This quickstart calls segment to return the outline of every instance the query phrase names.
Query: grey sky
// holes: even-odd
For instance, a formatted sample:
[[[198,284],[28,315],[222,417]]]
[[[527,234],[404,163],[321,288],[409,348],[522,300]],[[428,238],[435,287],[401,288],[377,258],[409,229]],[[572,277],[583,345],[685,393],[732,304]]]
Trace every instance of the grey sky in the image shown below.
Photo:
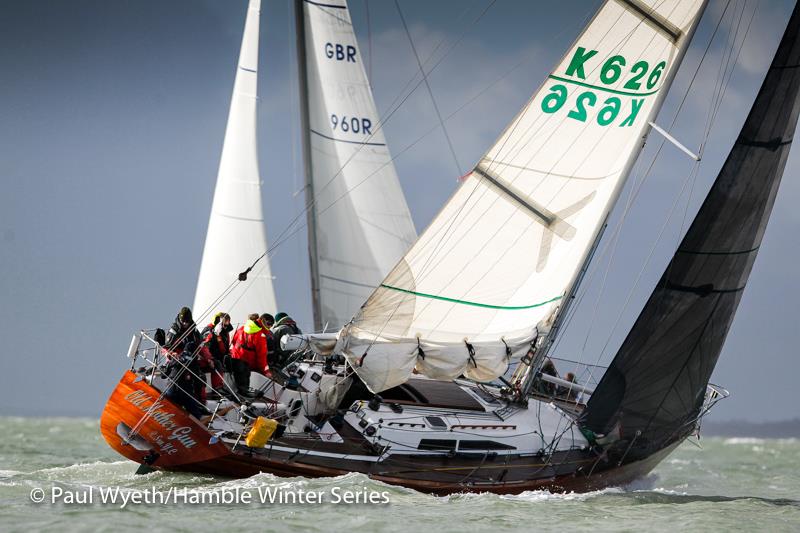
[[[1,414],[75,414],[96,416],[128,363],[124,357],[131,334],[141,327],[168,326],[178,308],[192,301],[217,170],[246,7],[246,1],[17,1],[5,1],[0,22],[0,237],[3,250],[0,277],[3,370]],[[755,6],[759,6],[707,144],[699,174],[680,201],[647,266],[643,266],[667,214],[691,167],[691,160],[666,144],[628,214],[611,259],[598,260],[575,319],[558,345],[557,355],[607,364],[641,308],[727,154],[774,52],[792,4],[781,0],[733,1],[672,132],[693,150],[699,147],[726,40],[744,6],[737,48]],[[437,58],[465,31],[465,37],[431,74],[432,89],[444,116],[459,111],[446,123],[462,170],[471,167],[535,90],[600,1],[543,2],[499,0],[474,27],[472,23],[488,1],[400,1],[420,54],[426,58],[443,38]],[[800,416],[792,388],[800,371],[796,346],[800,283],[796,277],[800,156],[796,147],[790,158],[769,228],[714,379],[734,392],[717,410],[716,418],[776,419]],[[268,235],[274,239],[301,208],[298,121],[289,2],[264,0],[261,30],[259,145]],[[418,231],[423,229],[453,191],[459,174],[440,129],[413,144],[438,122],[426,91],[416,91],[384,127]],[[363,55],[371,51],[372,82],[379,110],[383,113],[418,69],[392,1],[369,1],[371,43],[368,47],[365,0],[350,0]],[[311,321],[305,234],[278,248],[272,262],[279,305],[307,328]],[[668,127],[727,0],[712,0],[658,121]],[[629,181],[640,182],[662,139],[653,134]]]

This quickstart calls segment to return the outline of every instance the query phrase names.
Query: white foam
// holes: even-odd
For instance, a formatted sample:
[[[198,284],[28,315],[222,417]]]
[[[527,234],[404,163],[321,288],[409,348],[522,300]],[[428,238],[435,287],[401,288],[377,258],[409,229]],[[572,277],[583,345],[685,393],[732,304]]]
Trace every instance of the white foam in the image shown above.
[[[661,494],[677,496],[686,496],[690,494],[682,491],[677,491],[669,489],[657,487],[645,492],[653,492]]]
[[[537,502],[556,501],[583,501],[605,495],[612,494],[620,494],[625,492],[624,489],[617,487],[610,488],[582,493],[569,492],[565,493],[554,493],[547,491],[526,491],[516,495],[504,495],[500,496],[501,499],[513,501]]]
[[[34,471],[40,473],[69,472],[90,470],[92,467],[101,466],[106,467],[124,465],[129,465],[136,464],[131,461],[125,460],[110,462],[100,461],[96,461],[88,463],[78,463],[71,465],[47,468]]]
[[[761,444],[765,443],[765,439],[761,438],[749,437],[731,437],[733,438],[728,438],[723,441],[723,444],[728,445],[753,444]]]

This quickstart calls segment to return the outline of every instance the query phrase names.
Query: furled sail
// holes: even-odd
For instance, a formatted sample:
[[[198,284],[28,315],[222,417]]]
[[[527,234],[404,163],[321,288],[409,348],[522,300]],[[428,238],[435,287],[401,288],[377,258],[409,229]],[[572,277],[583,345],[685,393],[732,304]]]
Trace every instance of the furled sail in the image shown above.
[[[296,11],[306,171],[306,197],[313,200],[308,216],[312,287],[315,329],[338,329],[348,321],[416,239],[416,232],[382,131],[378,128],[379,120],[346,2],[342,0],[319,2],[296,0]]]
[[[215,312],[210,307],[252,262],[267,250],[267,244],[262,208],[261,187],[258,165],[256,133],[257,77],[260,8],[260,0],[250,0],[247,15],[212,207],[193,308],[197,316],[206,311]],[[234,321],[243,320],[248,313],[274,311],[276,307],[271,272],[266,258],[249,275],[247,283],[240,283],[217,307],[231,314]]]
[[[622,439],[637,440],[630,453],[647,453],[682,438],[691,431],[704,402],[706,387],[718,358],[756,257],[775,199],[790,149],[800,110],[800,13],[796,5],[774,59],[737,140],[697,215],[641,313],[589,401],[584,425],[597,433],[608,433],[618,424]]]
[[[649,130],[648,122],[657,112],[703,10],[705,0],[607,0],[539,90],[480,161],[424,233],[373,294],[339,338],[339,347],[371,390],[379,391],[404,382],[414,368],[432,378],[449,379],[463,374],[478,380],[491,379],[505,372],[509,358],[525,353],[538,334],[546,331],[578,275],[616,198]]]

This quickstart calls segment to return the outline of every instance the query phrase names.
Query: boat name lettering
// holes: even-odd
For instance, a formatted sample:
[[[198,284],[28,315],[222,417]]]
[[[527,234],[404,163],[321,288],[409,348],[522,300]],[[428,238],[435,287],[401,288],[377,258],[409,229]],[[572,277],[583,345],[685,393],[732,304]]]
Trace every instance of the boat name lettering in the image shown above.
[[[153,398],[141,390],[136,390],[125,396],[125,400],[144,412],[149,412],[149,416],[159,425],[170,433],[166,440],[176,440],[186,448],[191,448],[197,444],[189,435],[192,433],[192,428],[188,426],[180,426],[172,420],[176,415],[167,411],[161,409],[163,404],[153,400]]]
[[[158,445],[162,453],[169,455],[173,455],[178,451],[173,444],[169,442],[165,442],[160,434],[156,431],[151,431],[148,435],[154,444]]]

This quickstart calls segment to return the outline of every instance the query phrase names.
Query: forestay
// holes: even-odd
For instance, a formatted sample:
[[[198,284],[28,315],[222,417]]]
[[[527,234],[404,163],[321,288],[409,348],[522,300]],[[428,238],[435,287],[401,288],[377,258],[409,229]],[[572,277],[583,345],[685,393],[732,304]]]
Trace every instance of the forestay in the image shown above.
[[[463,374],[476,380],[491,380],[505,371],[510,358],[524,354],[539,333],[545,333],[577,277],[649,131],[648,121],[656,114],[706,3],[702,0],[610,0],[605,3],[541,87],[476,166],[421,237],[368,300],[351,325],[343,331],[338,344],[369,388],[379,391],[404,382],[414,368],[436,379],[451,379]]]
[[[363,61],[354,33],[346,1],[332,0],[323,3],[299,1],[302,16],[298,26],[301,67],[301,90],[307,115],[306,125],[307,197],[313,200],[309,216],[309,237],[315,328],[338,329],[348,321],[416,239],[416,233],[382,132]]]
[[[246,21],[212,207],[194,303],[196,316],[205,311],[217,311],[208,307],[236,280],[238,275],[267,249],[261,194],[261,183],[258,166],[256,131],[257,80],[260,0],[250,0]],[[276,306],[269,264],[266,257],[250,275],[247,283],[241,283],[217,306],[231,314],[235,321],[241,320],[249,313],[274,310]]]

